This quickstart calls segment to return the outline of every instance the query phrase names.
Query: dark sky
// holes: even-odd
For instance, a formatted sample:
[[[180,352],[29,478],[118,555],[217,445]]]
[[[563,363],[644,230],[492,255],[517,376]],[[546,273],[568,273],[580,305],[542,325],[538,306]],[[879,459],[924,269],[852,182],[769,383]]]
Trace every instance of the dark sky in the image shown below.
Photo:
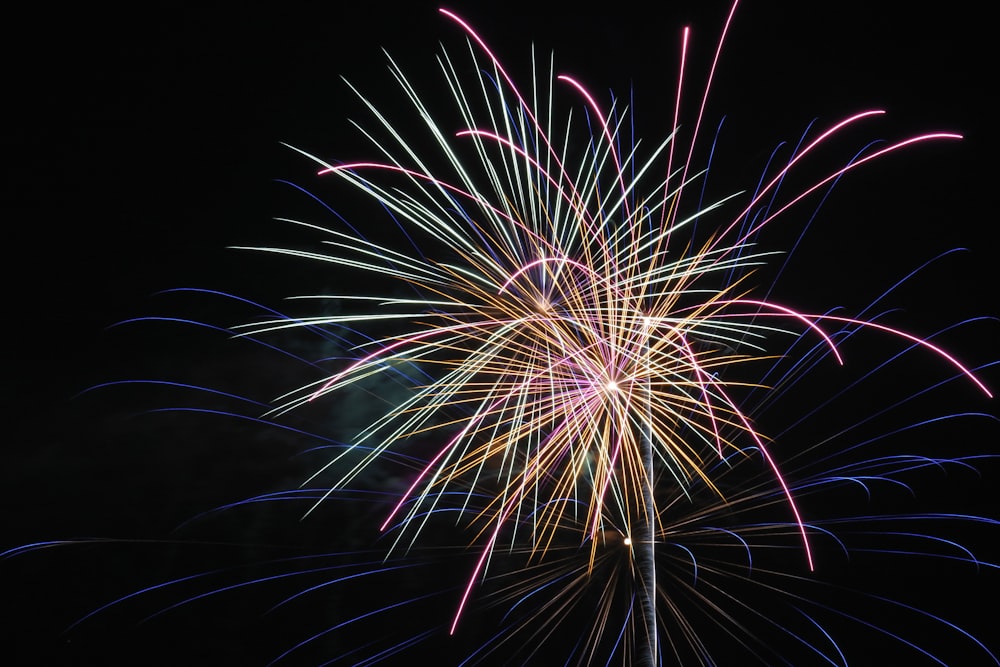
[[[297,483],[301,465],[286,463],[289,443],[255,435],[253,425],[209,426],[189,416],[133,417],[176,399],[171,393],[140,386],[76,394],[103,381],[158,378],[219,384],[264,399],[283,386],[282,361],[232,352],[224,335],[162,323],[111,325],[141,316],[182,317],[234,325],[243,311],[194,294],[155,295],[179,286],[225,290],[277,306],[282,297],[325,286],[322,272],[226,249],[228,245],[280,243],[287,230],[271,220],[305,206],[282,179],[315,188],[312,165],[281,145],[282,141],[331,159],[358,159],[367,153],[346,119],[363,115],[340,76],[392,103],[392,85],[381,47],[399,59],[418,81],[430,81],[439,41],[459,49],[462,35],[428,3],[369,3],[317,10],[280,2],[253,9],[83,5],[69,9],[21,9],[3,23],[0,202],[5,228],[6,335],[4,398],[11,430],[1,453],[0,524],[6,526],[0,549],[35,540],[88,537],[162,539],[181,520],[222,503]],[[706,112],[711,128],[725,115],[718,173],[745,188],[778,141],[795,141],[814,117],[824,126],[855,110],[885,108],[888,115],[847,134],[852,148],[927,130],[960,131],[963,142],[915,147],[852,175],[819,217],[787,282],[791,301],[859,306],[923,261],[954,247],[970,249],[943,261],[899,296],[909,324],[923,331],[977,315],[997,315],[995,185],[995,55],[981,4],[959,1],[920,11],[907,2],[833,3],[746,3],[739,8]],[[517,76],[527,76],[529,45],[556,52],[557,69],[575,75],[599,95],[635,93],[639,133],[656,139],[669,125],[681,25],[694,27],[689,91],[699,90],[727,8],[726,3],[682,2],[653,15],[638,2],[616,2],[591,11],[578,3],[490,2],[448,4],[477,27]],[[0,563],[0,581],[16,580],[14,661],[6,664],[86,664],[81,657],[107,651],[104,664],[124,664],[143,641],[152,665],[162,634],[132,642],[103,627],[75,654],[57,634],[66,624],[117,594],[197,566],[198,556],[131,546],[84,554],[34,555]],[[985,322],[948,338],[971,363],[986,364],[995,354],[999,325]],[[995,466],[963,508],[1000,518]],[[969,427],[945,437],[976,441],[979,452],[996,452],[998,430]],[[990,601],[982,586],[998,591],[996,572],[980,581],[976,601]],[[968,391],[969,410],[998,412]],[[176,652],[200,665],[194,642]],[[233,665],[251,657],[233,648]],[[1000,389],[1000,372],[983,372]],[[188,558],[187,569],[166,564]]]

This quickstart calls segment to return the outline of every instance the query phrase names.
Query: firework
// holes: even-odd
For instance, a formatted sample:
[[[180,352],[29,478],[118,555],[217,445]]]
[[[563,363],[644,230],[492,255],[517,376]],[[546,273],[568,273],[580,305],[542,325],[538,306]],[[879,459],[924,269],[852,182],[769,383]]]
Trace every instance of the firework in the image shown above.
[[[989,397],[979,374],[932,340],[886,324],[874,307],[854,316],[789,307],[759,285],[782,261],[761,242],[773,225],[814,203],[846,175],[885,155],[919,143],[958,141],[957,133],[932,132],[866,148],[818,177],[808,168],[825,148],[884,112],[866,109],[806,132],[796,149],[768,167],[754,191],[713,198],[704,195],[709,166],[696,167],[703,117],[734,3],[691,119],[682,123],[692,79],[686,69],[688,32],[681,39],[673,122],[662,141],[649,147],[631,135],[631,110],[620,100],[603,101],[577,79],[557,72],[552,61],[537,63],[529,85],[519,84],[473,27],[448,10],[441,15],[467,39],[467,48],[438,60],[456,122],[441,120],[443,101],[423,94],[391,58],[390,68],[411,115],[421,122],[417,138],[352,85],[371,120],[358,124],[377,158],[340,164],[299,150],[317,163],[320,178],[345,183],[377,203],[395,224],[395,231],[344,229],[304,220],[284,220],[323,237],[323,251],[262,247],[251,249],[323,262],[363,274],[369,293],[354,289],[311,297],[334,303],[341,312],[307,317],[274,316],[236,329],[248,341],[307,328],[353,356],[327,375],[283,396],[268,418],[290,416],[348,392],[392,387],[393,399],[309,478],[303,491],[253,500],[308,502],[317,515],[383,476],[388,461],[402,462],[407,473],[395,490],[375,486],[384,549],[271,562],[271,572],[182,597],[183,605],[241,588],[310,577],[319,580],[278,605],[385,576],[430,569],[434,587],[355,610],[277,655],[283,661],[372,619],[387,623],[433,600],[447,602],[445,630],[461,638],[469,615],[482,614],[499,628],[467,650],[466,661],[540,660],[565,625],[586,617],[588,630],[574,646],[555,648],[567,660],[587,665],[610,655],[627,663],[716,662],[710,631],[768,663],[777,657],[753,637],[761,626],[792,638],[797,652],[839,665],[844,655],[817,618],[839,615],[826,588],[814,579],[818,545],[879,531],[886,517],[819,510],[809,499],[854,485],[867,489],[943,463],[939,458],[862,456],[836,439],[790,445],[760,424],[780,401],[804,389],[815,367],[851,365],[851,341],[881,336],[911,358],[932,361],[944,381],[960,380]],[[913,554],[937,555],[939,515],[891,516],[915,526],[897,534]],[[363,664],[387,659],[425,639],[428,630],[386,644],[364,644],[331,656],[331,660]],[[783,612],[763,611],[741,598],[743,592],[785,602]],[[905,606],[859,591],[856,599],[898,610]],[[911,645],[900,629],[879,622],[877,631]],[[948,560],[978,562],[958,546]],[[892,548],[875,544],[856,548],[888,555]]]
[[[504,538],[542,558],[565,522],[580,522],[593,559],[611,505],[634,549],[649,627],[655,626],[653,547],[660,513],[654,490],[665,483],[685,491],[702,484],[726,500],[709,471],[748,446],[765,462],[783,496],[809,570],[814,568],[810,531],[781,467],[735,394],[747,384],[737,366],[758,365],[784,353],[774,340],[791,334],[792,324],[815,338],[841,364],[837,340],[856,328],[878,331],[942,359],[989,397],[986,386],[954,357],[929,341],[869,319],[800,311],[752,295],[754,269],[769,259],[755,241],[771,222],[850,171],[911,144],[960,139],[954,132],[921,134],[867,151],[789,196],[779,186],[826,143],[883,111],[863,110],[806,137],[785,164],[767,174],[751,197],[694,202],[703,173],[691,166],[714,64],[691,133],[685,137],[678,122],[684,78],[680,71],[674,127],[665,140],[647,151],[627,133],[629,111],[617,102],[604,109],[579,81],[550,69],[522,90],[478,33],[457,15],[441,10],[469,39],[471,65],[465,67],[445,52],[439,64],[463,123],[457,130],[444,127],[396,62],[390,69],[437,151],[430,157],[414,148],[387,117],[354,88],[375,119],[376,130],[363,129],[381,160],[340,164],[316,158],[322,176],[338,178],[379,202],[406,232],[413,247],[401,251],[358,234],[322,228],[332,253],[253,248],[344,265],[406,287],[373,295],[327,294],[324,299],[379,305],[379,310],[290,322],[280,319],[248,326],[249,333],[300,325],[360,327],[377,321],[395,325],[392,332],[358,347],[359,358],[328,378],[288,395],[277,412],[287,411],[358,383],[412,366],[431,378],[359,433],[350,447],[316,474],[341,468],[330,488],[347,488],[373,463],[419,436],[435,433],[436,451],[385,518],[382,528],[401,522],[394,549],[412,546],[441,496],[459,482],[469,496],[487,491],[493,500],[466,519],[480,554],[457,605],[452,632],[507,529],[530,515],[531,526]],[[576,100],[575,114],[557,109],[566,96]],[[693,233],[698,225],[713,227],[706,236]],[[650,656],[658,650],[650,632]]]

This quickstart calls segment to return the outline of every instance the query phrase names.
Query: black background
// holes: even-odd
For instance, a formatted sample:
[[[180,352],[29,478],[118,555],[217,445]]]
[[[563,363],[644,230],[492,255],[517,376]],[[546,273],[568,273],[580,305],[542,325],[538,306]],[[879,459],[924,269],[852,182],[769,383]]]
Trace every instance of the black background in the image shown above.
[[[437,81],[433,61],[440,40],[457,48],[462,35],[430,5],[376,3],[318,9],[284,3],[256,8],[136,5],[22,9],[4,20],[0,203],[4,222],[4,402],[10,426],[0,456],[2,548],[38,540],[87,537],[162,538],[179,521],[209,507],[294,482],[301,469],[283,463],[288,452],[246,427],[210,429],[181,417],[142,422],[128,415],[157,404],[158,394],[138,390],[77,393],[98,383],[128,378],[197,377],[201,382],[246,387],[263,399],[282,384],[280,363],[257,367],[227,351],[224,335],[188,336],[162,323],[110,326],[127,318],[183,312],[194,320],[218,316],[208,299],[152,296],[175,286],[223,289],[277,306],[282,297],[323,286],[321,271],[225,249],[229,245],[281,242],[286,229],[271,220],[301,205],[279,178],[316,186],[311,164],[279,144],[286,142],[322,156],[348,160],[369,155],[346,119],[364,115],[340,75],[390,103],[395,93],[380,48],[386,47],[418,81]],[[853,174],[823,210],[786,281],[788,302],[813,308],[862,305],[913,267],[950,247],[970,250],[943,261],[900,297],[909,330],[926,331],[967,317],[998,314],[996,267],[994,56],[987,32],[988,14],[977,3],[957,2],[922,11],[907,3],[746,3],[739,7],[708,105],[706,137],[724,114],[728,118],[720,147],[720,180],[747,187],[777,141],[795,141],[813,117],[825,124],[865,108],[885,108],[887,115],[847,134],[853,149],[875,138],[895,139],[926,130],[960,131],[966,139],[911,148]],[[655,138],[670,125],[680,26],[694,27],[687,105],[693,111],[727,8],[725,3],[682,3],[652,14],[639,3],[619,2],[589,11],[575,4],[507,3],[452,5],[481,32],[518,78],[527,76],[529,45],[555,50],[557,70],[573,74],[596,92],[635,90],[639,134]],[[72,555],[33,554],[0,563],[11,621],[4,627],[14,664],[70,664],[106,650],[94,664],[130,663],[136,645],[113,634],[96,633],[98,649],[74,653],[59,634],[66,624],[110,598],[155,580],[164,560],[195,557],[133,547],[78,560]],[[985,364],[995,355],[998,326],[987,322],[952,340],[971,364]],[[996,575],[983,577],[956,615],[985,630],[991,623],[971,612],[997,592]],[[194,643],[175,636],[131,665],[184,654],[191,664],[208,664]],[[996,475],[981,481],[964,508],[998,518]],[[967,427],[961,436],[995,453],[997,429]],[[258,656],[232,647],[213,660],[241,664]],[[969,391],[970,410],[997,411]],[[776,246],[794,232],[775,230]]]

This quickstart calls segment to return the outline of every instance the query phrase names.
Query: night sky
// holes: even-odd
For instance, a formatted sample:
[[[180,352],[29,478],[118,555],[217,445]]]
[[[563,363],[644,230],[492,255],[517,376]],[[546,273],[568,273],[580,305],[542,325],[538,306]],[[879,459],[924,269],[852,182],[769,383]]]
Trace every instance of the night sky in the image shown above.
[[[297,362],[204,327],[133,318],[177,318],[229,326],[255,317],[252,307],[180,288],[220,290],[283,309],[283,297],[336,289],[346,275],[317,266],[228,249],[232,245],[304,244],[307,238],[272,218],[322,214],[285,180],[313,190],[346,216],[364,210],[354,193],[323,187],[312,165],[281,142],[334,161],[372,157],[348,119],[365,117],[341,75],[389,106],[398,98],[381,49],[386,48],[418,82],[438,86],[434,60],[440,42],[460,51],[463,36],[427,2],[409,3],[406,10],[376,2],[319,11],[286,3],[227,9],[78,6],[18,10],[4,21],[0,202],[5,228],[6,336],[3,391],[9,427],[0,456],[0,550],[47,539],[109,538],[114,543],[66,546],[0,561],[5,622],[2,664],[265,664],[299,636],[293,614],[268,623],[242,609],[243,599],[194,608],[136,627],[136,622],[177,600],[159,597],[140,609],[117,609],[65,635],[66,626],[116,597],[182,574],[323,548],[326,525],[304,527],[292,510],[286,532],[258,520],[216,518],[178,532],[177,525],[202,512],[249,496],[298,486],[321,459],[295,456],[302,440],[247,421],[157,409],[175,407],[229,408],[228,400],[150,384],[88,388],[123,380],[165,380],[211,386],[266,401],[306,378]],[[828,153],[831,166],[874,139],[896,139],[923,131],[956,130],[965,140],[916,146],[853,173],[824,205],[783,281],[785,302],[817,310],[839,305],[857,310],[927,259],[954,248],[968,248],[939,261],[897,294],[898,324],[925,333],[968,318],[1000,315],[994,254],[1000,236],[995,203],[995,41],[979,3],[957,1],[922,11],[905,2],[851,2],[834,3],[745,3],[739,7],[706,110],[707,138],[724,115],[716,178],[735,189],[750,187],[776,143],[796,140],[815,117],[822,127],[855,111],[881,107],[889,113],[844,135],[849,148]],[[631,2],[611,3],[595,13],[576,3],[468,3],[447,4],[477,27],[519,80],[529,74],[531,43],[607,101],[609,89],[626,99],[634,87],[637,133],[657,141],[670,125],[681,26],[694,28],[688,108],[694,110],[728,5],[682,1],[656,15]],[[997,653],[995,605],[999,573],[984,566],[980,574],[926,593],[928,606],[980,634]],[[920,498],[927,507],[1000,518],[1000,465],[983,459],[982,474],[930,479]],[[1000,429],[981,418],[932,433],[913,446],[943,455],[1000,453]],[[975,367],[995,360],[1000,324],[983,321],[948,333],[939,341]],[[327,417],[314,411],[295,423],[342,436],[366,416],[355,399]],[[998,406],[955,382],[950,409],[998,414]],[[1000,561],[996,530],[968,537],[984,560]],[[779,248],[798,236],[794,213],[770,237]],[[898,382],[926,386],[944,378],[927,372],[898,371]],[[902,586],[921,587],[936,577],[934,570],[908,573]],[[991,366],[981,376],[1000,390],[1000,370]],[[285,341],[305,357],[316,351],[291,339]],[[860,653],[850,665],[885,664]],[[853,400],[859,407],[880,397],[869,393]],[[966,664],[990,664],[980,652]],[[871,362],[862,349],[853,363]],[[274,547],[284,539],[300,550]]]

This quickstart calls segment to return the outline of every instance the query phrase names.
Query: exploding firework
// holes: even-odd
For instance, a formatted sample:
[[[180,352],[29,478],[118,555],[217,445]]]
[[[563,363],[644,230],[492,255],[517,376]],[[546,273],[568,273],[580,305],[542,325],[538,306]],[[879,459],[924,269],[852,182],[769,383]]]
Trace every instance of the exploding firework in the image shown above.
[[[312,155],[323,175],[341,179],[375,199],[397,223],[412,247],[398,250],[355,231],[342,232],[295,220],[328,236],[331,254],[271,248],[253,248],[328,262],[399,282],[407,289],[374,295],[330,294],[323,299],[381,305],[377,311],[252,324],[250,333],[307,325],[357,328],[373,322],[400,323],[397,328],[355,348],[360,357],[332,376],[284,397],[279,413],[374,377],[398,374],[415,383],[412,393],[359,433],[353,444],[316,474],[338,469],[330,488],[347,488],[374,462],[428,433],[440,443],[385,519],[381,529],[402,521],[394,549],[419,542],[419,530],[459,480],[466,496],[488,495],[493,501],[465,518],[479,553],[450,626],[455,632],[464,608],[501,543],[526,544],[540,561],[565,521],[580,522],[593,560],[610,504],[632,546],[641,612],[649,629],[656,626],[654,552],[663,509],[655,491],[664,484],[686,493],[703,485],[725,502],[728,494],[708,472],[735,454],[761,457],[781,490],[809,570],[815,569],[809,528],[781,467],[735,394],[754,384],[735,366],[762,365],[793,354],[774,339],[790,335],[807,355],[785,375],[768,380],[789,387],[816,349],[800,343],[788,326],[796,324],[842,365],[838,342],[863,328],[892,337],[945,361],[989,397],[989,390],[972,372],[937,345],[877,321],[825,312],[800,312],[753,292],[754,269],[770,258],[756,241],[774,220],[849,172],[892,152],[922,142],[960,140],[956,133],[930,132],[859,152],[847,164],[788,196],[781,187],[786,178],[841,132],[884,112],[867,109],[806,135],[785,162],[766,174],[751,196],[704,201],[698,189],[706,174],[692,165],[715,62],[690,133],[685,137],[679,124],[687,40],[684,32],[673,129],[665,140],[645,151],[627,132],[629,112],[621,102],[604,109],[583,85],[568,75],[537,74],[523,91],[478,33],[456,14],[440,11],[468,36],[471,62],[467,68],[444,52],[439,63],[464,126],[448,131],[399,65],[390,59],[391,70],[436,151],[428,158],[395,129],[394,121],[356,91],[375,119],[376,130],[365,130],[381,160],[333,164]],[[564,92],[578,99],[577,115],[556,111]],[[652,630],[646,640],[652,663],[658,650]],[[521,517],[531,517],[530,530],[516,530]],[[478,74],[471,82],[463,79],[466,68]]]
[[[455,13],[441,14],[468,42],[438,60],[448,96],[426,95],[389,59],[407,107],[386,111],[352,86],[371,119],[358,124],[377,158],[343,163],[312,155],[321,179],[346,183],[379,204],[390,224],[374,231],[301,219],[285,221],[320,236],[323,250],[258,247],[254,250],[314,260],[362,274],[365,286],[317,296],[337,312],[308,317],[277,315],[236,329],[251,341],[303,330],[319,334],[335,352],[321,365],[335,370],[282,397],[269,419],[289,418],[354,391],[385,398],[386,409],[370,417],[307,481],[302,491],[252,500],[309,502],[312,516],[370,489],[384,548],[268,562],[269,571],[223,585],[207,575],[172,582],[116,601],[114,607],[160,591],[202,584],[204,593],[181,593],[182,605],[277,581],[317,580],[277,606],[336,591],[343,601],[367,589],[354,583],[386,578],[409,583],[367,606],[345,605],[342,617],[276,656],[287,661],[371,622],[390,627],[404,618],[435,616],[440,627],[406,633],[357,634],[355,646],[329,654],[331,661],[365,665],[416,650],[432,631],[455,635],[456,662],[595,662],[711,664],[739,648],[763,662],[848,661],[826,618],[852,622],[925,655],[920,643],[881,615],[900,612],[943,626],[993,659],[989,649],[951,624],[874,593],[855,591],[851,609],[881,607],[867,615],[841,610],[843,590],[816,578],[820,549],[979,562],[935,523],[988,525],[990,521],[921,512],[904,516],[829,509],[854,487],[909,486],[908,477],[947,463],[924,455],[867,455],[864,446],[894,433],[839,432],[822,441],[807,440],[772,416],[809,388],[816,368],[851,366],[856,340],[886,340],[912,364],[930,363],[943,382],[960,381],[989,396],[979,375],[934,341],[888,324],[879,299],[858,313],[792,308],[774,294],[785,260],[766,245],[772,227],[811,210],[843,177],[913,144],[957,141],[955,133],[933,132],[864,147],[819,176],[813,166],[831,145],[884,113],[868,109],[807,129],[797,146],[775,154],[752,190],[712,197],[710,160],[696,161],[712,138],[701,122],[728,24],[703,85],[687,71],[687,31],[681,38],[673,120],[661,142],[649,146],[633,136],[630,103],[602,97],[540,58],[527,85],[520,84],[477,32]],[[760,639],[778,633],[794,646],[777,654]],[[587,627],[569,646],[561,646],[570,625]],[[397,115],[415,117],[420,125],[404,131]],[[473,620],[496,631],[470,630]]]

